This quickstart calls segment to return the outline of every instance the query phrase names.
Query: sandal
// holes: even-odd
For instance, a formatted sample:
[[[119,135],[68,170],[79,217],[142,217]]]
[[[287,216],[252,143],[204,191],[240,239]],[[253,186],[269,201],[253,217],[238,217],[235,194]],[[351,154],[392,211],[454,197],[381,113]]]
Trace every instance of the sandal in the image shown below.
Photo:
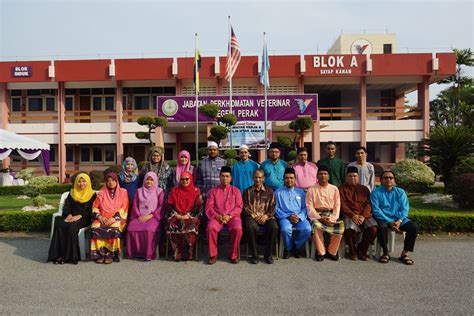
[[[383,255],[379,258],[379,262],[382,263],[388,263],[390,259],[389,255]]]
[[[414,261],[407,255],[405,255],[398,258],[402,263],[404,263],[406,265],[413,265],[414,263]]]

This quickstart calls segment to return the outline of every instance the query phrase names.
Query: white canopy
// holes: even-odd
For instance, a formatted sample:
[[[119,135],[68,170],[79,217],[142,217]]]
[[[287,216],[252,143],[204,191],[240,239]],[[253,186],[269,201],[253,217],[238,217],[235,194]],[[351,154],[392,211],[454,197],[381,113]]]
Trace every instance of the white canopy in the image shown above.
[[[0,149],[10,149],[14,150],[18,149],[23,150],[21,149],[28,150],[50,150],[50,145],[41,142],[34,139],[11,132],[6,130],[0,129]]]

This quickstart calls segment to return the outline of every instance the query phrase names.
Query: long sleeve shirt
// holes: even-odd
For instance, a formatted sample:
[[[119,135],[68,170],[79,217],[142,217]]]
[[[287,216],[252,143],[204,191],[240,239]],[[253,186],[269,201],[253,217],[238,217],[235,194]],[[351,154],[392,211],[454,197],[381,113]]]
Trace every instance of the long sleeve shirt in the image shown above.
[[[297,163],[292,166],[294,168],[295,172],[296,181],[295,186],[302,189],[306,190],[318,183],[317,176],[318,167],[314,163],[310,162],[303,163]]]
[[[373,216],[378,220],[388,223],[400,220],[402,220],[402,225],[408,221],[407,217],[409,212],[409,203],[407,195],[403,189],[397,187],[393,187],[389,192],[384,186],[380,186],[372,192],[370,197],[372,205]]]
[[[158,201],[156,209],[151,212],[150,214],[152,214],[154,218],[159,222],[164,214],[164,195],[165,197],[164,191],[161,190],[159,194],[158,195]],[[136,219],[143,215],[140,211],[140,202],[138,197],[137,195],[134,199],[132,204],[131,219]]]
[[[332,213],[329,217],[330,221],[334,223],[339,219],[340,209],[340,197],[338,188],[336,186],[329,184],[326,186],[322,186],[318,184],[309,189],[307,193],[306,205],[308,210],[308,217],[312,220],[316,220],[322,218],[317,209],[326,209],[331,210]]]
[[[363,216],[364,218],[368,218],[372,216],[372,209],[370,199],[370,192],[367,187],[360,184],[355,185],[357,186],[352,187],[346,184],[339,188],[341,202],[341,211],[344,216],[351,218],[357,215]]]
[[[330,177],[329,179],[329,183],[339,187],[344,183],[345,171],[345,165],[343,161],[341,159],[335,158],[329,159],[331,158],[326,158],[319,160],[317,164],[318,167],[323,166],[325,166],[329,168],[329,173]]]
[[[269,219],[274,218],[275,212],[275,199],[273,190],[269,187],[262,186],[259,190],[255,186],[251,186],[244,191],[243,196],[243,208],[245,216],[258,216],[267,215]]]
[[[305,200],[305,193],[302,189],[294,187],[291,189],[285,186],[284,187],[277,189],[275,193],[276,206],[276,210],[275,214],[278,219],[288,218],[290,215],[295,214],[301,219],[299,220],[305,220],[307,217],[307,212]]]
[[[213,219],[220,215],[229,215],[233,217],[240,216],[242,209],[243,205],[242,198],[242,194],[239,189],[234,186],[230,185],[225,186],[221,185],[210,189],[207,197],[205,213],[209,219]]]
[[[196,186],[200,188],[204,199],[206,199],[210,189],[219,185],[220,181],[219,174],[222,167],[227,165],[227,161],[225,159],[218,157],[212,159],[207,157],[200,161],[198,167],[194,170],[196,170],[195,178]]]
[[[254,161],[249,159],[244,162],[239,160],[232,168],[232,185],[236,186],[242,193],[246,189],[254,185],[253,176],[254,171],[258,169],[259,165]]]
[[[265,179],[264,184],[270,187],[275,190],[284,186],[284,172],[287,167],[288,166],[286,162],[280,159],[274,164],[269,158],[261,164],[260,169],[265,173]]]
[[[355,161],[350,163],[349,163],[348,167],[352,166],[357,167],[358,171],[360,185],[361,184],[365,186],[370,190],[368,191],[372,192],[375,188],[375,171],[374,166],[370,163],[366,162],[362,165],[360,165]]]

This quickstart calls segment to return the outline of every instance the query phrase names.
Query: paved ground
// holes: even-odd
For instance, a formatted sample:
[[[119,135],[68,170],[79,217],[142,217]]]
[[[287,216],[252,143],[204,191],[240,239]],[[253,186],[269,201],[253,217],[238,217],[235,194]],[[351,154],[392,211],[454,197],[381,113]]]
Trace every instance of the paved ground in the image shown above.
[[[224,259],[212,267],[200,262],[178,263],[162,260],[147,263],[139,261],[127,260],[106,266],[90,262],[60,266],[44,263],[49,245],[49,239],[41,236],[23,236],[2,234],[0,238],[0,314],[127,314],[302,314],[454,314],[465,315],[473,313],[473,237],[423,237],[416,243],[415,266],[405,266],[394,260],[384,266],[374,261],[367,262],[343,260],[336,262],[325,261],[321,263],[308,259],[277,260],[273,266],[261,263],[255,266],[243,261],[236,266],[225,261],[226,253],[223,248],[219,256]],[[402,243],[397,241],[397,254]]]

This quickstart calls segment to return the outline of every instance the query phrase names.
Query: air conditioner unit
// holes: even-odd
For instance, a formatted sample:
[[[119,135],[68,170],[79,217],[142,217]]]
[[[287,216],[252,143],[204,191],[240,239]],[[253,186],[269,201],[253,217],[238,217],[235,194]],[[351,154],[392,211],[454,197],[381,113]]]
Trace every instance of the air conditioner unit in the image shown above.
[[[115,75],[115,65],[113,61],[112,62],[109,66],[109,75],[110,77],[114,77]]]
[[[306,72],[306,66],[305,57],[304,55],[300,55],[300,73],[303,74]]]
[[[48,74],[49,78],[54,78],[55,76],[55,68],[54,64],[53,64],[49,66],[48,69]]]
[[[178,67],[177,58],[175,58],[177,57],[173,58],[172,69],[172,74],[175,78],[178,74]]]
[[[439,59],[435,57],[435,58],[432,59],[432,70],[434,71],[438,71],[439,69]]]
[[[220,72],[220,60],[218,56],[215,57],[214,72],[216,76],[219,76]]]

